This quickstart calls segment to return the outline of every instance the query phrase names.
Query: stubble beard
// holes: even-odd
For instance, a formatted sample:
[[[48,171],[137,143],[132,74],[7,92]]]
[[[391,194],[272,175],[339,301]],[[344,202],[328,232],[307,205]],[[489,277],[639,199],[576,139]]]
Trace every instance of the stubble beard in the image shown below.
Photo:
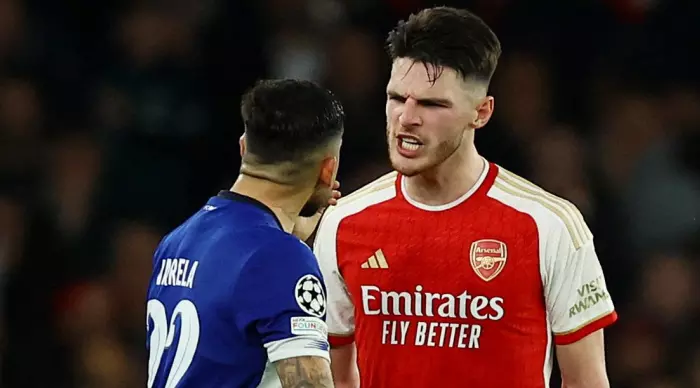
[[[317,188],[315,192],[311,196],[301,209],[299,215],[302,217],[309,217],[313,216],[323,208],[327,206],[332,194],[331,189],[321,188]]]
[[[419,175],[438,167],[457,152],[463,140],[463,136],[459,136],[458,138],[444,141],[434,147],[424,150],[424,155],[414,159],[406,159],[399,154],[397,149],[398,145],[395,138],[391,135],[387,127],[387,139],[389,156],[392,168],[404,176],[411,177]],[[406,166],[410,164],[413,166]]]

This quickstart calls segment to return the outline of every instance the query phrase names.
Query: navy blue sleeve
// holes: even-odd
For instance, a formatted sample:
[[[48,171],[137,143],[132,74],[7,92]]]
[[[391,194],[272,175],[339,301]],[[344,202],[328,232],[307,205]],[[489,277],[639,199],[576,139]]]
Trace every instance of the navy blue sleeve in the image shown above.
[[[309,247],[293,236],[280,234],[259,250],[248,260],[234,289],[234,301],[237,312],[235,317],[237,326],[245,332],[255,331],[267,349],[269,361],[274,362],[286,358],[304,356],[319,356],[328,358],[327,326],[325,322],[326,306],[326,290],[317,261]]]

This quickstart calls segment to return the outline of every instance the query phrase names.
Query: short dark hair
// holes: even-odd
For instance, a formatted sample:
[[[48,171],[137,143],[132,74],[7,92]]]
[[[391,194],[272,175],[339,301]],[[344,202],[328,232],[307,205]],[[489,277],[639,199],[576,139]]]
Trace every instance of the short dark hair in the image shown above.
[[[434,71],[429,76],[432,83],[439,78],[445,67],[453,69],[464,79],[472,78],[488,83],[493,75],[501,52],[501,45],[496,35],[482,19],[467,10],[448,7],[433,7],[410,15],[407,21],[401,21],[389,34],[387,40],[387,51],[392,60],[399,58],[408,58],[434,67]]]
[[[310,81],[285,79],[281,80],[261,80],[243,95],[241,103],[241,113],[245,129],[247,152],[254,156],[256,164],[269,164],[300,161],[310,154],[329,144],[332,140],[343,134],[345,114],[342,105],[330,91]]]

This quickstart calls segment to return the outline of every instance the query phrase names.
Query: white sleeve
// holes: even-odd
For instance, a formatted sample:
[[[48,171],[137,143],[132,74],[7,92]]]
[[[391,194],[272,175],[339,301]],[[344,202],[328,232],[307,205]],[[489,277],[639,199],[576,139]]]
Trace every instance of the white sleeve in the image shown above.
[[[354,305],[338,266],[337,253],[337,232],[340,221],[340,217],[329,209],[321,220],[314,244],[314,253],[318,261],[327,289],[327,303],[326,320],[328,327],[330,346],[338,346],[353,342],[355,325],[354,318]]]
[[[559,345],[573,343],[598,330],[608,326],[616,321],[617,317],[612,300],[607,290],[605,278],[594,247],[592,236],[587,229],[587,235],[591,237],[579,247],[575,247],[564,227],[553,229],[545,246],[545,264],[544,284],[545,298],[549,317],[555,337],[555,343]]]
[[[315,333],[300,335],[293,337],[270,342],[264,344],[267,351],[269,362],[276,362],[280,360],[296,357],[309,356],[315,356],[324,358],[330,361],[328,349],[328,344],[325,337],[320,337]],[[309,332],[322,330],[306,328],[315,324],[319,327],[324,323],[316,318],[306,318],[303,326],[305,331]],[[319,323],[312,322],[317,319]]]

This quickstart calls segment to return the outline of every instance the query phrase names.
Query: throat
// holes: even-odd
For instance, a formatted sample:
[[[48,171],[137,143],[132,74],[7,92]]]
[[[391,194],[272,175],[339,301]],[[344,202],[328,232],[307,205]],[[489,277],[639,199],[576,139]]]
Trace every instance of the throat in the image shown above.
[[[405,194],[413,200],[422,204],[430,206],[440,206],[449,204],[455,202],[463,195],[469,191],[470,186],[462,184],[458,185],[450,182],[442,182],[422,179],[418,176],[408,178],[404,176],[404,186]]]
[[[423,173],[412,177],[403,177],[402,188],[406,197],[415,202],[429,206],[441,206],[453,203],[476,190],[486,171],[488,164],[483,158],[479,157],[477,162],[466,168],[453,170],[454,174],[446,174],[442,173],[430,174]]]

